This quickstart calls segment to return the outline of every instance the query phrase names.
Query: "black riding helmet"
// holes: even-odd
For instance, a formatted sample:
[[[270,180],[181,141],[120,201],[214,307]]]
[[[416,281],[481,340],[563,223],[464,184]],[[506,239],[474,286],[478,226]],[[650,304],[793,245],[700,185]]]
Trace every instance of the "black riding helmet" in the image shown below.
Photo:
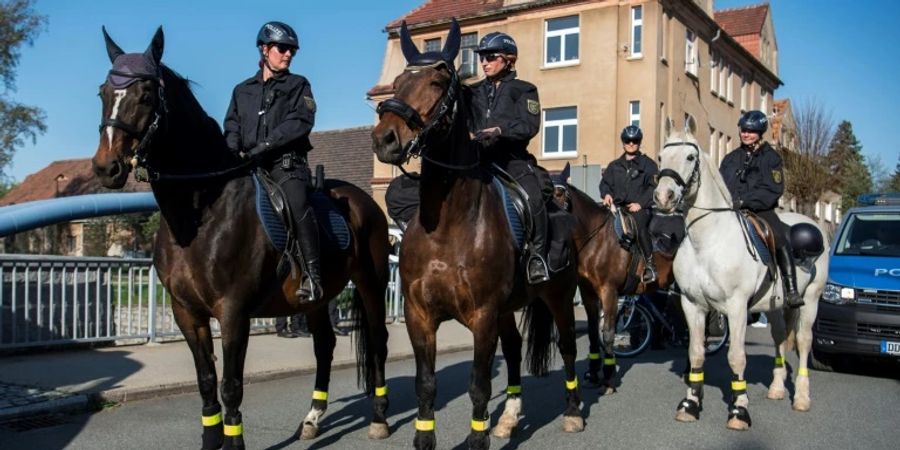
[[[623,143],[627,141],[633,141],[639,144],[642,142],[643,136],[642,132],[640,128],[634,125],[629,125],[624,128],[621,133],[620,138]]]
[[[475,52],[480,54],[489,53],[498,53],[510,55],[517,55],[518,52],[516,43],[512,37],[502,32],[493,32],[484,36],[480,42],[478,48]]]
[[[763,112],[756,110],[752,110],[743,114],[739,120],[738,125],[739,129],[757,132],[761,135],[761,134],[765,133],[768,127],[768,120],[766,116]]]
[[[272,21],[264,24],[259,31],[257,36],[256,45],[281,44],[288,45],[295,48],[299,48],[299,41],[296,32],[288,25],[282,22]]]

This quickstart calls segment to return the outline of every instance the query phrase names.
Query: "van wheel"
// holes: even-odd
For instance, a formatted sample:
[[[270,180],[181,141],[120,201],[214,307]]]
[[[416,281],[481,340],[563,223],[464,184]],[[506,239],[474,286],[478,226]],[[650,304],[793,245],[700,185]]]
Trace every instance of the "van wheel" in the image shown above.
[[[834,372],[834,364],[828,356],[827,358],[824,354],[811,349],[810,356],[811,367],[816,370],[826,372]]]

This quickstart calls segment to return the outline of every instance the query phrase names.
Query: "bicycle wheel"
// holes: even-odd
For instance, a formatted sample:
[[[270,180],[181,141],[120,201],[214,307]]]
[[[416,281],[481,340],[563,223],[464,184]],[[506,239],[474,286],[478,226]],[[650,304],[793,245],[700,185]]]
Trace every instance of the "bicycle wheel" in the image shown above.
[[[729,329],[727,317],[725,314],[715,311],[710,311],[707,315],[705,350],[705,355],[710,356],[715,354],[725,347],[729,337]]]
[[[614,341],[612,347],[615,355],[621,357],[629,357],[634,356],[642,352],[648,347],[652,337],[652,326],[651,317],[648,311],[644,307],[626,301],[619,309],[616,319],[616,331]]]

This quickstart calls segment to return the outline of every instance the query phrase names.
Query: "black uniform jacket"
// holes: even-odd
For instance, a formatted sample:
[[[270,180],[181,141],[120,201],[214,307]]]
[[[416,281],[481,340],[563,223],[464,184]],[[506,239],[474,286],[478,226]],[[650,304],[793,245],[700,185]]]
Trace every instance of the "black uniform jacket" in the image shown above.
[[[737,207],[757,212],[775,209],[784,189],[784,182],[782,158],[769,144],[764,142],[756,152],[750,152],[740,147],[726,155],[720,166],[720,171]]]
[[[486,147],[482,158],[488,161],[502,163],[512,160],[534,160],[527,150],[528,143],[540,130],[540,106],[537,88],[529,82],[516,79],[516,73],[512,71],[501,78],[499,86],[494,88],[489,80],[484,80],[472,85],[465,91],[469,94],[471,111],[469,129],[473,133],[487,128],[500,127],[501,133],[495,144]]]
[[[649,209],[653,203],[652,197],[657,181],[658,168],[656,163],[642,153],[638,153],[636,157],[629,161],[624,154],[609,164],[603,173],[600,188],[601,199],[607,195],[611,195],[615,204],[621,206],[631,203],[639,203],[643,209]]]
[[[224,121],[224,131],[227,145],[233,152],[248,151],[260,143],[266,143],[268,147],[263,158],[270,158],[274,155],[293,151],[303,155],[312,149],[309,139],[309,135],[313,127],[316,107],[308,80],[303,76],[287,73],[277,74],[263,84],[261,70],[256,75],[238,84],[234,89],[230,104]]]

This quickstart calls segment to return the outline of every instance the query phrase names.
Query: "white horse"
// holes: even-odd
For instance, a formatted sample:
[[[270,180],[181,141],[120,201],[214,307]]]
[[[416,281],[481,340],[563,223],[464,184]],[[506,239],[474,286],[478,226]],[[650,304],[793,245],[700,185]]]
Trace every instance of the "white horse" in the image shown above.
[[[784,356],[795,340],[799,356],[793,407],[796,411],[806,411],[810,408],[808,361],[812,338],[812,327],[816,316],[819,298],[825,286],[828,263],[827,252],[819,256],[812,269],[797,265],[797,285],[806,305],[797,309],[783,308],[783,286],[781,279],[769,280],[768,269],[749,246],[732,204],[732,198],[717,168],[688,131],[670,134],[660,155],[661,169],[658,186],[654,194],[657,208],[664,212],[684,211],[687,232],[674,261],[674,274],[682,293],[682,305],[690,332],[689,360],[691,369],[688,375],[689,386],[686,397],[678,406],[676,420],[684,422],[697,421],[702,402],[705,318],[708,310],[713,309],[727,314],[730,334],[728,361],[733,373],[731,386],[733,398],[729,411],[728,428],[742,430],[750,428],[749,403],[744,376],[746,362],[745,343],[748,312],[767,312],[775,345],[775,366],[767,397],[771,399],[784,399],[786,373]],[[806,216],[793,213],[779,213],[780,218],[789,226],[802,222],[816,225]]]

